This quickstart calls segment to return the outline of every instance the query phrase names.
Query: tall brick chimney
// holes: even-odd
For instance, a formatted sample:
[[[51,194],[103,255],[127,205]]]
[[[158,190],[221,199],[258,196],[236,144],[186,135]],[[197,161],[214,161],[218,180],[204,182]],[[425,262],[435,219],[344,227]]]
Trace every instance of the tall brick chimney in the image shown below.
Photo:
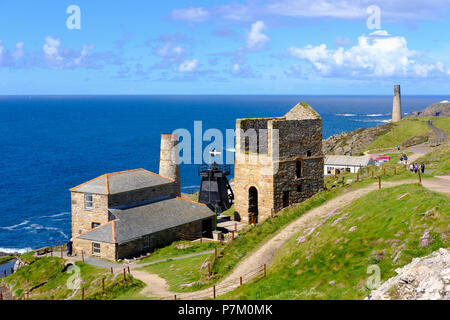
[[[175,180],[177,189],[175,194],[180,195],[181,191],[180,186],[180,173],[179,158],[178,139],[178,135],[174,134],[162,134],[161,137],[160,162],[159,173],[162,176]]]
[[[394,94],[393,101],[392,118],[392,122],[396,122],[400,121],[402,117],[401,112],[401,100],[400,85],[394,85]]]

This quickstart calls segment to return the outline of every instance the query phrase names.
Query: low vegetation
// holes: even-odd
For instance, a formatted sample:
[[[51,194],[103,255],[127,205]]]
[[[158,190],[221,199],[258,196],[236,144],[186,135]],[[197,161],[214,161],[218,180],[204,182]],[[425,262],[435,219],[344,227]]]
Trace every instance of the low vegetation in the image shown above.
[[[169,259],[172,258],[189,254],[203,252],[212,250],[218,246],[218,243],[214,242],[205,242],[201,243],[199,242],[181,241],[177,241],[168,246],[161,248],[155,250],[150,256],[139,261],[140,264]]]
[[[446,175],[450,174],[450,144],[445,144],[447,145],[442,145],[434,148],[433,151],[420,158],[415,162],[419,163],[423,162],[426,166],[426,170],[432,170],[431,175],[436,176],[442,175]]]
[[[205,261],[208,259],[209,255],[200,255],[192,257],[176,260],[170,260],[142,267],[141,269],[154,273],[167,280],[171,291],[178,292],[194,291],[202,287],[204,284],[199,281],[201,278],[202,274],[207,273],[208,267]]]
[[[85,292],[84,299],[115,299],[117,295],[126,293],[129,290],[135,290],[144,286],[142,282],[133,278],[129,274],[126,281],[123,280],[123,274],[119,274],[111,275],[110,271],[106,269],[97,267],[81,262],[77,262],[73,265],[68,266],[65,259],[54,257],[45,257],[32,259],[30,253],[19,257],[22,262],[28,260],[31,263],[20,268],[13,274],[2,280],[2,283],[6,285],[11,291],[16,299],[51,300],[78,299],[82,299],[82,288]],[[75,279],[80,279],[80,286],[78,290],[71,289],[70,284],[73,284]],[[105,278],[105,292],[103,293],[102,279]]]
[[[439,129],[444,131],[450,134],[450,117],[442,117],[437,120],[433,121],[433,125]]]
[[[362,299],[370,293],[367,282],[370,276],[368,267],[380,268],[381,282],[395,275],[395,269],[409,263],[413,258],[427,255],[441,247],[448,247],[450,209],[447,196],[429,191],[418,184],[409,184],[373,192],[355,201],[350,205],[329,214],[328,220],[324,217],[302,230],[284,245],[268,268],[268,276],[258,282],[246,285],[224,296],[228,299]]]
[[[380,149],[393,148],[399,145],[402,145],[402,143],[415,137],[422,137],[433,136],[432,130],[428,127],[427,122],[431,117],[421,117],[419,118],[407,117],[396,123],[393,123],[391,130],[375,139],[365,150],[375,150]],[[424,139],[422,142],[426,141],[428,139]]]

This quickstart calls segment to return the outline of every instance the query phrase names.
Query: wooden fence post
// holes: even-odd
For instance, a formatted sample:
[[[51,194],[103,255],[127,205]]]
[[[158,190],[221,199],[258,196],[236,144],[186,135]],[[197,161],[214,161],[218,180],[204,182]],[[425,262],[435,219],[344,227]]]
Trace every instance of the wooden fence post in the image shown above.
[[[266,264],[264,264],[264,277],[266,277]]]
[[[378,179],[379,189],[381,189],[381,176],[378,176]]]
[[[127,269],[128,267],[128,274],[130,274],[130,267],[128,265]]]
[[[419,168],[418,173],[419,182],[421,185],[422,181],[421,183],[421,177],[420,170]]]
[[[383,174],[386,175],[386,168],[387,167],[383,166]]]
[[[0,300],[3,300],[3,294],[1,290],[0,293]]]
[[[82,288],[82,300],[84,300],[85,296],[85,290],[86,289]]]
[[[82,260],[83,263],[84,261],[84,252],[85,251],[81,250]]]
[[[177,297],[175,293],[174,298],[174,300],[177,300]]]
[[[126,281],[126,268],[124,268],[123,271],[124,281]]]
[[[243,282],[242,279],[242,275],[240,278],[240,285],[241,287]]]
[[[216,287],[217,286],[213,285],[213,299],[216,299]]]
[[[215,259],[217,259],[217,248],[215,248]]]
[[[233,241],[235,237],[235,233],[233,230],[232,232],[232,239]]]
[[[113,268],[111,266],[111,275],[113,275]]]
[[[102,278],[102,292],[104,295],[105,287],[105,278]]]

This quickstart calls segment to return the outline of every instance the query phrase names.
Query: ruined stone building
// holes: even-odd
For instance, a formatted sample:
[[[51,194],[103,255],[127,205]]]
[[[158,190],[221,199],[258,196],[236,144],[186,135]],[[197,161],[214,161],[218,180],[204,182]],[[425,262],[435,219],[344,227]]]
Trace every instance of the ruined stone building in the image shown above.
[[[184,199],[180,197],[180,180],[179,165],[174,163],[172,156],[178,156],[177,137],[169,134],[162,136],[161,144],[160,175],[143,169],[137,169],[105,174],[71,189],[72,215],[72,228],[73,248],[75,252],[98,256],[102,258],[115,260],[147,252],[155,248],[165,246],[178,239],[180,233],[187,235],[199,235],[210,236],[214,223],[214,213],[204,205]]]
[[[324,181],[324,159],[322,151],[322,120],[319,114],[306,103],[302,102],[293,107],[284,117],[244,119],[236,119],[236,152],[234,186],[235,200],[235,213],[237,218],[251,223],[263,220],[270,216],[272,212],[276,212],[294,203],[300,203],[323,189]]]

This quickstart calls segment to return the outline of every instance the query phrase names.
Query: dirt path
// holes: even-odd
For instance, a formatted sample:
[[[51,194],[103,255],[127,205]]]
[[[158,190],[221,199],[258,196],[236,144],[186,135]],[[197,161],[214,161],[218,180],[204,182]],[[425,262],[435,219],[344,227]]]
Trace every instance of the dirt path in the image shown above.
[[[169,290],[169,286],[166,280],[162,278],[156,274],[150,273],[146,271],[135,269],[131,271],[133,276],[138,279],[145,283],[146,285],[140,293],[142,295],[149,297],[167,297],[173,295]]]
[[[268,241],[245,258],[238,264],[231,274],[224,278],[220,283],[230,283],[234,281],[235,285],[231,285],[220,292],[215,292],[219,295],[233,290],[238,287],[240,276],[251,272],[257,269],[262,265],[270,263],[278,250],[291,238],[296,235],[299,229],[307,225],[315,219],[332,211],[333,209],[348,205],[354,200],[378,188],[378,184],[376,183],[368,187],[348,192],[333,199],[327,202],[321,206],[306,213],[289,224],[277,233]],[[189,293],[176,293],[182,299],[199,299],[211,297],[211,288]],[[448,175],[445,179],[436,179],[436,181],[426,180],[423,181],[424,186],[435,191],[439,191],[446,187],[450,180]],[[405,180],[393,182],[384,182],[381,187],[390,187],[404,184],[415,183],[419,181],[415,180]]]

